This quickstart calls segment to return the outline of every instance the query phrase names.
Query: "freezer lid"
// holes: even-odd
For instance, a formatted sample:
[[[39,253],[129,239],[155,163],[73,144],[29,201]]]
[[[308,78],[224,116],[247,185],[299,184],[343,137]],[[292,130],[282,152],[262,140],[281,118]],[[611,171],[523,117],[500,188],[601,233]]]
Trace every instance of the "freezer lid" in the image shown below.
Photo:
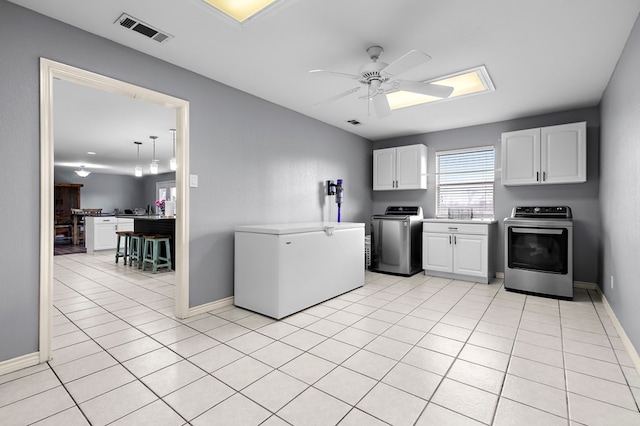
[[[256,233],[280,235],[325,231],[329,229],[339,230],[342,229],[352,229],[363,228],[364,230],[365,225],[364,223],[342,222],[308,222],[306,223],[269,224],[261,225],[250,225],[236,226],[235,231],[237,232]]]

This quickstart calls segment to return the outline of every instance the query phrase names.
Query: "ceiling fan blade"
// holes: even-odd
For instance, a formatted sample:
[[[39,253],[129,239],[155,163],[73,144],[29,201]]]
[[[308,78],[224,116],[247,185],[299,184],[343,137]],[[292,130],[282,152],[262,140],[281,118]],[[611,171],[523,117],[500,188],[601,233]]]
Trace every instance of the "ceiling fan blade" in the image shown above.
[[[345,73],[330,71],[318,69],[316,70],[312,70],[308,72],[311,73],[325,73],[334,75],[340,77],[348,78],[352,79],[356,79],[360,78],[357,75]]]
[[[391,110],[386,96],[383,92],[373,97],[373,104],[376,115],[381,118],[391,115]]]
[[[392,75],[397,75],[409,70],[431,59],[429,55],[417,50],[412,50],[403,56],[398,59],[387,66],[382,70],[385,74]]]
[[[333,102],[347,96],[360,90],[361,86],[360,86],[348,90],[326,99],[313,105],[313,107]]]
[[[432,96],[442,98],[446,98],[450,96],[454,89],[453,87],[421,82],[416,81],[400,80],[396,80],[399,84],[398,89],[406,91],[425,95]]]

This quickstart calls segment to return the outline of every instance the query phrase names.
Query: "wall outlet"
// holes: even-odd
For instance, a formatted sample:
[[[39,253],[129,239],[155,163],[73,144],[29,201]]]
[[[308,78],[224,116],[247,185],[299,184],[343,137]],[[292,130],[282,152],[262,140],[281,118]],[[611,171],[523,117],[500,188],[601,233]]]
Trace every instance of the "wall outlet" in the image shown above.
[[[610,288],[613,289],[614,287],[614,276],[612,275],[610,275]]]

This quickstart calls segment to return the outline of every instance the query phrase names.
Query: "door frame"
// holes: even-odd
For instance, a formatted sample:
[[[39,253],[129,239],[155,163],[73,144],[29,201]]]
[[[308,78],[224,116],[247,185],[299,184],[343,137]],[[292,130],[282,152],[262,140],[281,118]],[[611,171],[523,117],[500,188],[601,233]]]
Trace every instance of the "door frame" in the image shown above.
[[[177,318],[186,318],[189,314],[189,151],[189,102],[178,98],[44,58],[40,58],[40,243],[39,358],[41,363],[51,359],[52,349],[53,277],[53,244],[54,220],[53,185],[54,181],[53,104],[53,80],[58,79],[72,82],[112,93],[116,93],[139,99],[176,110],[176,158],[178,166],[176,172],[176,189],[177,193],[175,242],[176,262],[179,266],[176,271],[175,314]]]

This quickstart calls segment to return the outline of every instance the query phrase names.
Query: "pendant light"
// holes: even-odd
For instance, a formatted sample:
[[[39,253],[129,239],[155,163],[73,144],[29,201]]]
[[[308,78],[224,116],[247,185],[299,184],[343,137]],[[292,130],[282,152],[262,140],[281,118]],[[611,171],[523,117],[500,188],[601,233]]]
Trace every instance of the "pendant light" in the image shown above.
[[[155,157],[155,145],[156,139],[159,137],[155,136],[150,136],[150,137],[153,141],[153,155],[152,160],[150,164],[150,173],[153,174],[158,174],[158,162]]]
[[[134,144],[138,145],[137,146],[137,160],[136,165],[134,169],[134,175],[137,177],[141,177],[142,175],[142,168],[139,164],[139,149],[142,142],[135,141]]]
[[[171,170],[175,171],[177,167],[176,160],[175,152],[176,146],[176,129],[169,129],[172,134],[173,146],[173,153],[172,158],[171,158],[169,163],[170,169]]]
[[[84,165],[82,165],[79,170],[75,170],[75,172],[79,177],[84,178],[88,176],[91,172],[86,170]]]

